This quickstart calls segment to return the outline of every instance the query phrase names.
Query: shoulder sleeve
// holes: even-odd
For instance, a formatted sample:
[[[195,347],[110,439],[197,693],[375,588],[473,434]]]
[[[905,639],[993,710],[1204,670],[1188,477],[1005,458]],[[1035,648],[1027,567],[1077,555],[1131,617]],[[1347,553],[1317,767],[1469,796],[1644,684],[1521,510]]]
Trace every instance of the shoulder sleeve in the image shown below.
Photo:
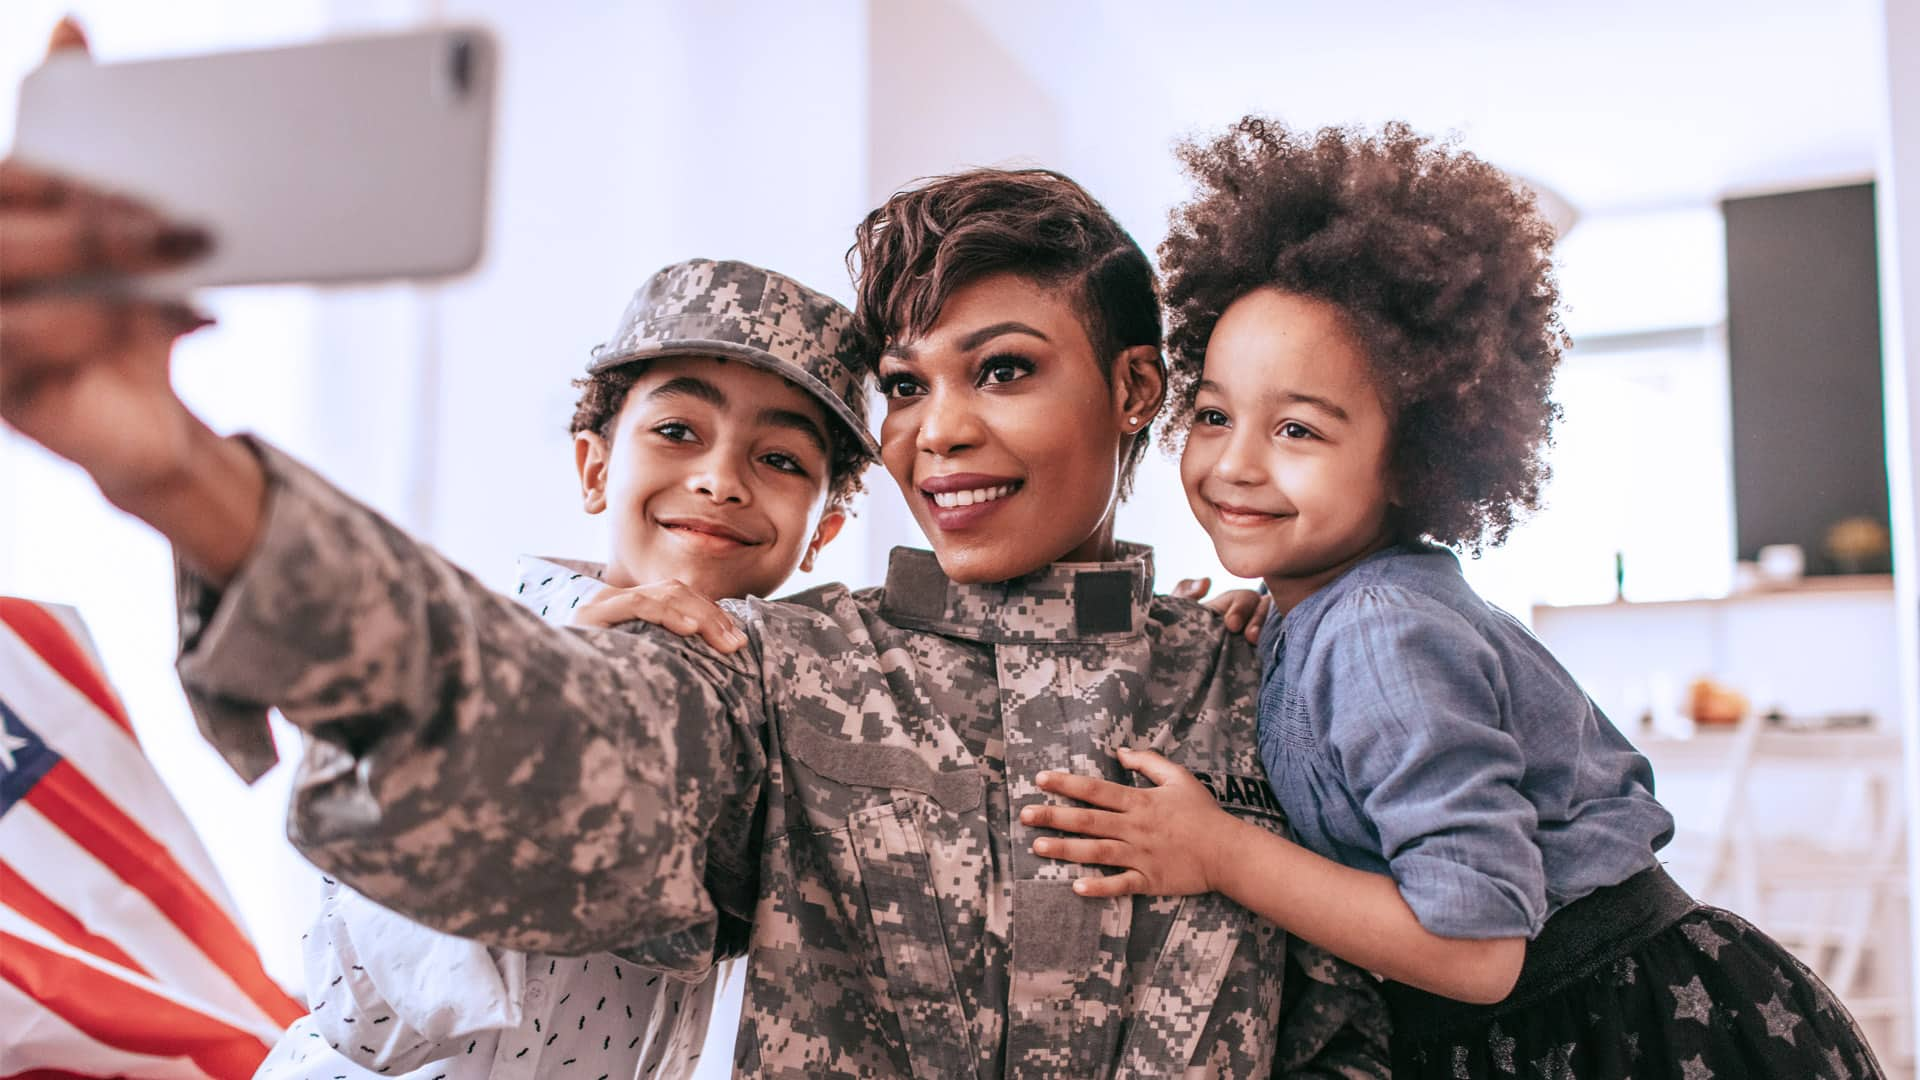
[[[1338,601],[1319,626],[1303,680],[1309,706],[1322,718],[1323,737],[1354,803],[1365,816],[1404,899],[1430,933],[1459,938],[1532,937],[1545,921],[1545,885],[1533,806],[1520,789],[1526,765],[1519,745],[1504,726],[1502,678],[1496,653],[1465,617],[1435,600],[1394,586],[1363,588]]]
[[[375,1072],[406,1072],[457,1053],[464,1042],[481,1033],[517,1027],[523,1020],[524,957],[433,931],[380,907],[329,879],[321,911],[304,944],[310,1025],[344,1057]]]
[[[708,838],[718,830],[736,845],[756,843],[750,824],[765,790],[765,718],[759,644],[727,657],[657,629],[557,629],[482,584],[283,455],[255,443],[269,474],[268,504],[259,542],[236,578],[220,593],[183,578],[181,679],[207,728],[232,730],[239,718],[277,708],[308,735],[290,814],[289,837],[314,863],[376,902],[434,928],[507,948],[568,954],[612,949],[693,928],[716,917],[708,879]],[[730,886],[725,868],[716,868],[714,887]],[[729,868],[756,861],[732,851]]]

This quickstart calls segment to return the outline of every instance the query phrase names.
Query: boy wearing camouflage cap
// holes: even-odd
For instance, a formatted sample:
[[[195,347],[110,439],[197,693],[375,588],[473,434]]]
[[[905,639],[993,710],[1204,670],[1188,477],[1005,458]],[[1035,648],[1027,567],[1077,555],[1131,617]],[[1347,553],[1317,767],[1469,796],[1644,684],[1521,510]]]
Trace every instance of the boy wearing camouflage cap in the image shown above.
[[[690,260],[661,269],[631,300],[613,336],[594,351],[570,427],[585,511],[610,516],[612,549],[605,565],[523,558],[517,599],[550,622],[604,627],[640,617],[729,648],[742,638],[731,620],[706,599],[769,594],[834,538],[875,448],[866,426],[866,399],[845,307],[789,279],[740,262]],[[745,936],[736,924],[723,920],[707,935],[660,943],[666,957],[632,953],[572,958],[502,951],[434,931],[386,910],[329,878],[319,919],[306,938],[309,1015],[295,1023],[258,1075],[278,1080],[342,1076],[346,1059],[381,1075],[409,1069],[421,1079],[544,1075],[565,1065],[586,1075],[689,1076],[703,1044],[716,990]]]

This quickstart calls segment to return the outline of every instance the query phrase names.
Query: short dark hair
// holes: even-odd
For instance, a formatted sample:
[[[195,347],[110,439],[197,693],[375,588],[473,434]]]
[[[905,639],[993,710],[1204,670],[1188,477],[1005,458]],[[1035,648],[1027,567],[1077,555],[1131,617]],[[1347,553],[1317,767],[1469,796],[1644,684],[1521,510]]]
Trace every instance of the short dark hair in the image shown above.
[[[1424,537],[1476,551],[1503,542],[1524,514],[1538,508],[1549,470],[1544,456],[1559,409],[1549,394],[1567,340],[1557,313],[1558,290],[1550,260],[1554,234],[1527,191],[1489,163],[1392,122],[1375,134],[1348,127],[1301,133],[1252,115],[1213,140],[1185,143],[1178,151],[1199,192],[1177,211],[1159,256],[1166,275],[1173,412],[1165,437],[1176,445],[1189,429],[1207,342],[1226,307],[1253,290],[1270,287],[1330,302],[1342,311],[1367,354],[1374,381],[1393,421],[1392,474],[1400,497],[1393,524],[1402,538]]]
[[[611,443],[615,424],[631,388],[649,366],[644,360],[595,372],[572,382],[581,391],[569,427],[569,434],[592,431]],[[871,461],[860,441],[845,429],[843,422],[823,407],[829,444],[828,508],[848,513],[852,499],[864,489],[861,475]]]
[[[1148,256],[1105,208],[1072,179],[1048,169],[978,169],[925,180],[916,188],[896,193],[861,222],[846,261],[856,283],[855,321],[868,340],[881,344],[926,332],[955,290],[995,273],[1012,273],[1069,292],[1105,377],[1111,379],[1114,360],[1124,349],[1148,345],[1159,351],[1163,341],[1157,281]],[[1124,495],[1149,441],[1150,424],[1133,436],[1122,464],[1121,489]]]

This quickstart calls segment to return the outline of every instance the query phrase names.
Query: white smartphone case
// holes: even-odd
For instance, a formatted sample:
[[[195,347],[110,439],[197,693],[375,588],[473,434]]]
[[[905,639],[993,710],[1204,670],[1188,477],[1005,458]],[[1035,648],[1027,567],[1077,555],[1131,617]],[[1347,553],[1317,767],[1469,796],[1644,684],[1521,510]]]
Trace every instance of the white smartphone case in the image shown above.
[[[18,159],[142,199],[173,218],[206,227],[215,235],[215,251],[198,264],[141,281],[142,293],[167,295],[202,286],[279,283],[338,283],[448,276],[474,267],[484,247],[497,50],[487,32],[471,27],[439,28],[281,48],[125,63],[98,64],[83,56],[56,56],[30,75],[21,88],[14,154]]]

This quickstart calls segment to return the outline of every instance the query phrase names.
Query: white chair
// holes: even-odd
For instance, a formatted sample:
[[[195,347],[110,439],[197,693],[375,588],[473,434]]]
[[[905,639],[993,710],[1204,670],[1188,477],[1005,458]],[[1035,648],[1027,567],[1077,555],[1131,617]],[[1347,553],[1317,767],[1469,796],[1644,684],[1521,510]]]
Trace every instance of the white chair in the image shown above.
[[[1888,1069],[1912,1070],[1911,985],[1905,820],[1899,739],[1867,732],[1760,732],[1754,739],[1734,800],[1737,812],[1728,829],[1734,908],[1770,934],[1821,976],[1863,1024]],[[1816,793],[1798,822],[1806,828],[1768,829],[1762,811],[1767,785],[1776,778],[1793,777]]]
[[[1742,804],[1761,725],[1748,719],[1731,732],[1708,731],[1686,739],[1664,738],[1642,739],[1641,747],[1654,762],[1656,786],[1675,811],[1676,834],[1660,854],[1669,873],[1699,900],[1736,910],[1755,899],[1743,854]],[[1677,778],[1706,789],[1706,795],[1673,804],[1671,799]]]
[[[1736,911],[1782,943],[1828,983],[1866,1029],[1883,1064],[1897,1074],[1910,1076],[1914,1058],[1911,1017],[1904,809],[1899,738],[1867,731],[1786,732],[1750,719],[1731,732],[1643,742],[1664,791],[1675,780],[1696,798],[1675,804],[1679,823],[1674,841],[1661,854],[1671,874],[1701,900]]]

